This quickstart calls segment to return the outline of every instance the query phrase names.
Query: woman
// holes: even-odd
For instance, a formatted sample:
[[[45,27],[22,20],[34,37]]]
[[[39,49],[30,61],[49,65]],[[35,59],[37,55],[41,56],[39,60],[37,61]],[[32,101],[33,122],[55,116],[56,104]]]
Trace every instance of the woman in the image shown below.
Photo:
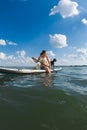
[[[45,69],[48,73],[51,73],[50,69],[51,69],[50,59],[48,57],[45,50],[43,50],[40,54],[40,55],[37,61],[41,63],[41,69]]]

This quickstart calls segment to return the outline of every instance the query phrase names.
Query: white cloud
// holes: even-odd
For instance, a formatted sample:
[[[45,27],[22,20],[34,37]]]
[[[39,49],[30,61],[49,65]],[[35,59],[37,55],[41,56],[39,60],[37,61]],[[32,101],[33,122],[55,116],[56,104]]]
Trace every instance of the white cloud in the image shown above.
[[[78,3],[74,1],[68,0],[60,0],[60,2],[52,8],[50,13],[49,16],[54,15],[58,13],[60,13],[61,14],[63,18],[72,17],[79,14],[79,10],[77,9],[78,5]]]
[[[52,34],[49,35],[50,39],[50,43],[56,48],[62,48],[68,46],[67,41],[67,37],[65,35],[59,34],[50,35]]]
[[[12,55],[6,55],[5,53],[1,52],[0,53],[0,66],[29,66],[34,65],[34,63],[31,58],[31,57],[26,56],[26,52],[23,50],[19,51],[17,51],[16,54]]]
[[[7,59],[14,60],[15,60],[15,56],[13,55],[9,55],[7,58]]]
[[[26,54],[26,53],[23,49],[22,51],[19,51],[15,52],[19,55],[17,56],[24,58]]]
[[[87,49],[85,48],[84,48],[77,49],[77,52],[81,53],[79,54],[87,55]]]
[[[4,46],[8,44],[9,45],[17,45],[17,43],[10,41],[2,39],[0,39],[0,46]]]
[[[4,60],[5,58],[6,60],[6,54],[2,52],[0,52],[0,59]]]
[[[0,46],[5,46],[6,45],[6,41],[2,39],[0,39]]]
[[[67,52],[62,58],[59,62],[58,60],[58,64],[62,65],[60,64],[65,65],[87,65],[87,48],[78,48],[74,49],[72,46],[72,52],[70,53],[69,51],[69,54],[67,50]]]
[[[6,42],[10,45],[17,45],[17,43],[10,41]]]
[[[54,54],[52,50],[51,51],[47,51],[47,55],[50,57],[55,57],[57,55],[55,54]]]
[[[87,26],[87,19],[83,18],[81,21],[83,24]]]

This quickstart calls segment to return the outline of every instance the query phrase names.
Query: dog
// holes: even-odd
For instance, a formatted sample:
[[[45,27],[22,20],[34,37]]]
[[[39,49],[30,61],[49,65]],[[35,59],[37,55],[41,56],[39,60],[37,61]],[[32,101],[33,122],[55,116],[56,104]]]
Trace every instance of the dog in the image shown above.
[[[54,64],[57,60],[55,58],[49,63],[51,63],[51,67],[54,67]]]

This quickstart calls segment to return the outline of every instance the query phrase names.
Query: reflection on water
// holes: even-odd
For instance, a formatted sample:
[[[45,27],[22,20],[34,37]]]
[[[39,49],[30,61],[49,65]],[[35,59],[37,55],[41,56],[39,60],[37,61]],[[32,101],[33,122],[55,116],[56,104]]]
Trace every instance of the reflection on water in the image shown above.
[[[54,78],[53,77],[55,76],[46,74],[44,77],[41,77],[42,84],[47,87],[53,87],[54,86],[53,83],[54,83],[53,80]]]
[[[12,75],[8,75],[2,74],[4,75],[0,75],[0,87],[12,87],[10,86],[19,87],[36,87],[34,86],[39,87],[44,86],[49,87],[53,87],[53,81],[54,77],[55,76],[46,74],[34,75],[35,74],[29,75],[14,75],[16,74]]]

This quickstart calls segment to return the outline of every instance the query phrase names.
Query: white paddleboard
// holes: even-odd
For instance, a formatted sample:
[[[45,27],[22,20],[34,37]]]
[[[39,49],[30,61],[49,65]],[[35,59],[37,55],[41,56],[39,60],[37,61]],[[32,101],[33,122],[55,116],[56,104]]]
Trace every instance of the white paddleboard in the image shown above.
[[[36,69],[20,69],[6,68],[0,67],[0,73],[14,74],[35,74],[42,73],[46,73],[46,70]],[[62,68],[61,67],[56,69],[51,70],[51,72],[57,72],[61,70]]]

